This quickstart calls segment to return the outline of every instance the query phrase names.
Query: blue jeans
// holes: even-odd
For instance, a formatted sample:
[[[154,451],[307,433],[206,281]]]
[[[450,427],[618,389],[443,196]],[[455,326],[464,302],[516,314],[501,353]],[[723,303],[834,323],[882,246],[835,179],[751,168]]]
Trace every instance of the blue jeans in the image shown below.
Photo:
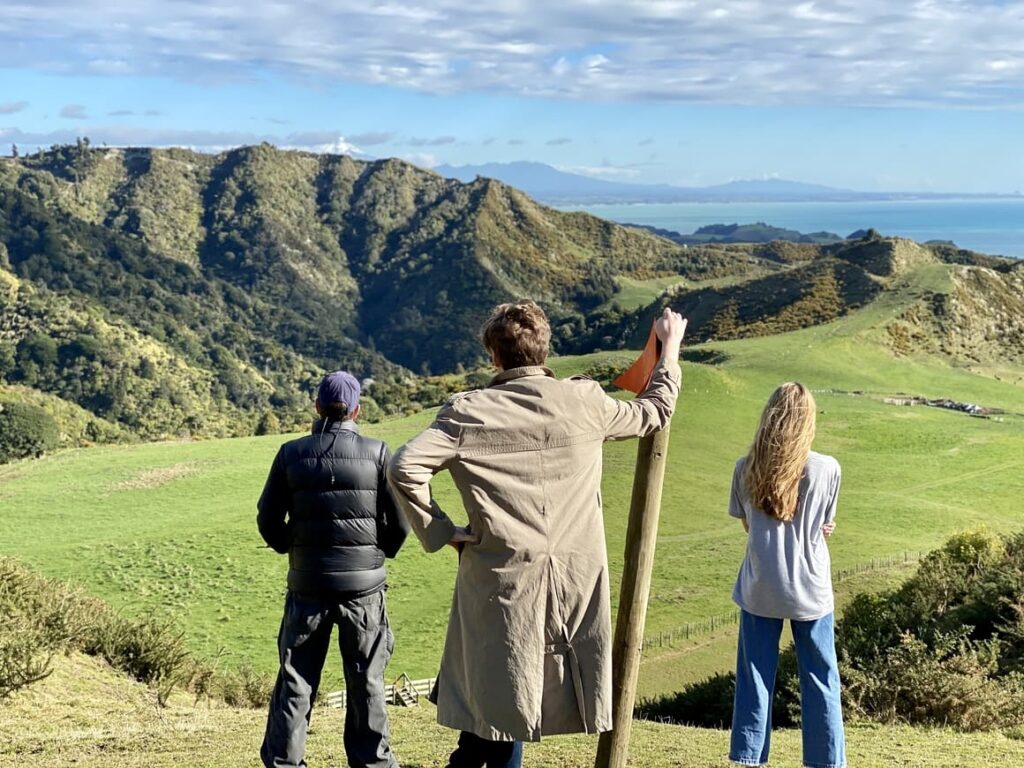
[[[456,749],[449,758],[448,768],[504,768],[520,768],[522,760],[523,743],[518,741],[490,741],[468,732],[462,732]]]
[[[844,732],[840,698],[840,685],[834,639],[834,615],[830,615],[811,621],[791,621],[799,672],[802,728],[803,764],[809,768],[843,768],[846,764]],[[731,735],[730,760],[746,765],[758,766],[768,763],[771,729],[771,713],[783,620],[756,616],[742,610],[740,622],[733,721]]]

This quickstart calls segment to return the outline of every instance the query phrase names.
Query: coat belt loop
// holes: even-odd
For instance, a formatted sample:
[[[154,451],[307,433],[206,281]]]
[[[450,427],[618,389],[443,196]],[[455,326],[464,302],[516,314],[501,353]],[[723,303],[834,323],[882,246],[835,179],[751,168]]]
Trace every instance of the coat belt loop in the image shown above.
[[[566,654],[568,658],[574,686],[579,712],[584,733],[590,733],[586,714],[586,707],[580,666],[578,657],[572,643],[568,640],[569,634],[566,627],[562,626],[563,638],[566,638],[565,644]]]

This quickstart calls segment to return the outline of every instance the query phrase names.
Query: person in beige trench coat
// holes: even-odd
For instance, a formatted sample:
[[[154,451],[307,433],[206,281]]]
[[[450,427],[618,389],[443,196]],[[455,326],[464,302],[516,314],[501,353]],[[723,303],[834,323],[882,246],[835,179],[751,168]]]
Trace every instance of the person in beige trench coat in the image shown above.
[[[611,729],[611,633],[608,570],[600,489],[603,441],[643,436],[666,426],[673,413],[680,386],[678,354],[686,322],[668,309],[654,324],[664,352],[644,393],[629,402],[608,397],[597,382],[581,376],[560,381],[544,366],[551,334],[546,317],[538,305],[530,301],[499,305],[483,328],[483,340],[499,372],[485,389],[453,396],[426,430],[395,452],[387,476],[399,505],[426,551],[433,552],[451,544],[462,551],[437,686],[438,723],[464,732],[450,765],[515,765],[518,761],[486,759],[488,745],[540,740],[541,736],[579,732],[596,733]],[[458,528],[430,496],[430,479],[441,470],[449,470],[468,513],[469,527]],[[457,759],[462,748],[480,748],[478,762]]]

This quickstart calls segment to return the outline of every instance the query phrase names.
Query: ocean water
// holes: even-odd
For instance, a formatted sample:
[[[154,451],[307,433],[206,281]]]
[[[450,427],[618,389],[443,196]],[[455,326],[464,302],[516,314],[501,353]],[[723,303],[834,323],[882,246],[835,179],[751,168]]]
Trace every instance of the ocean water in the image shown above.
[[[883,234],[906,237],[921,242],[929,240],[951,240],[961,247],[985,253],[1024,258],[1024,199],[968,199],[964,200],[907,200],[859,202],[682,203],[572,206],[572,210],[586,210],[600,217],[623,223],[649,225],[689,234],[704,225],[761,222],[802,232],[829,231],[844,237],[859,229],[874,228]]]

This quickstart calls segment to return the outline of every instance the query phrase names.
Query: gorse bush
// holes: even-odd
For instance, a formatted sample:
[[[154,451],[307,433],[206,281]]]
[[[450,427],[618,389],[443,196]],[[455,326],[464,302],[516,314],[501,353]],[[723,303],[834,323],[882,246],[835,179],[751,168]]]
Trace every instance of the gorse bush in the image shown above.
[[[587,368],[583,374],[598,382],[608,391],[618,391],[618,388],[613,385],[614,380],[629,368],[629,363],[624,361],[616,360],[598,360]]]
[[[883,722],[935,725],[967,731],[1002,729],[1014,731],[1024,725],[1024,532],[1003,540],[979,531],[959,534],[922,560],[915,574],[895,591],[855,596],[837,625],[836,636],[846,716]],[[736,677],[728,672],[688,686],[678,693],[645,703],[637,710],[640,716],[710,727],[724,727],[730,719]],[[791,646],[780,657],[773,722],[777,727],[799,723],[799,701],[795,657]]]
[[[643,701],[636,709],[636,716],[642,719],[651,719],[697,727],[723,729],[731,727],[736,681],[734,672],[724,673],[720,672],[685,687],[682,691]],[[777,670],[774,705],[772,711],[772,723],[774,728],[793,727],[800,724],[799,685],[795,649],[791,646],[781,651]]]
[[[1024,724],[1024,615],[1024,533],[1002,540],[979,531],[957,535],[923,559],[916,573],[900,589],[875,596],[857,596],[837,627],[837,644],[845,685],[845,701],[851,713],[883,721],[946,725],[965,730],[1010,728]]]
[[[179,687],[193,692],[198,697],[217,697],[234,706],[263,706],[268,699],[272,681],[245,665],[236,671],[220,671],[215,664],[193,656],[186,648],[183,633],[156,617],[133,619],[122,616],[100,600],[85,596],[81,591],[38,575],[11,558],[0,557],[0,663],[0,700],[20,689],[49,676],[55,655],[76,651],[102,658],[115,668],[152,687],[160,704],[165,704],[172,691]]]
[[[236,670],[222,674],[217,693],[228,705],[243,708],[264,708],[269,700],[274,681],[270,675],[257,672],[250,664],[244,663]]]
[[[190,655],[185,647],[183,633],[175,631],[171,626],[151,617],[140,620],[127,619],[107,609],[100,612],[86,636],[86,640],[78,650],[103,658],[114,667],[123,671],[132,677],[153,687],[163,705],[176,685],[187,681],[186,672],[189,668]]]
[[[91,602],[78,592],[63,585],[52,583],[25,569],[9,558],[0,558],[0,614],[3,618],[0,628],[0,699],[49,675],[53,656],[82,642],[89,632]]]
[[[45,410],[33,405],[14,402],[0,403],[0,463],[28,457],[37,457],[58,447],[60,438],[57,423]]]
[[[20,689],[45,678],[50,674],[52,654],[40,646],[38,634],[19,617],[18,619],[6,619],[8,623],[0,634],[0,701]]]
[[[955,634],[935,634],[929,644],[908,632],[901,634],[897,645],[885,649],[880,656],[870,662],[844,665],[845,700],[849,714],[890,723],[898,722],[946,726],[966,731],[989,730],[1018,725],[1024,722],[1024,679],[1017,672],[1002,678],[998,677],[999,645],[998,640],[974,641],[969,638],[969,628],[965,627]]]

